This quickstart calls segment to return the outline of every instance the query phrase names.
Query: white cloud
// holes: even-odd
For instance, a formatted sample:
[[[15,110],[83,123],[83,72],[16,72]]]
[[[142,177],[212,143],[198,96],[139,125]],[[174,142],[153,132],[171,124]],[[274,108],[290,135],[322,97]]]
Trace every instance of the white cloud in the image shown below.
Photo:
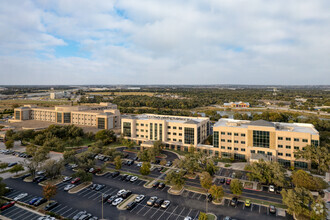
[[[280,84],[329,84],[330,29],[330,3],[326,0],[302,1],[283,1],[257,0],[245,1],[219,0],[197,1],[171,0],[165,1],[157,0],[123,0],[119,1],[101,0],[94,1],[82,0],[65,0],[55,1],[47,0],[27,1],[23,2],[11,1],[0,5],[0,76],[6,76],[1,84],[44,84],[135,83],[147,84],[158,83],[197,84],[201,83]],[[91,53],[90,58],[66,57],[56,54],[55,46],[71,46],[69,42],[78,42],[80,49]]]

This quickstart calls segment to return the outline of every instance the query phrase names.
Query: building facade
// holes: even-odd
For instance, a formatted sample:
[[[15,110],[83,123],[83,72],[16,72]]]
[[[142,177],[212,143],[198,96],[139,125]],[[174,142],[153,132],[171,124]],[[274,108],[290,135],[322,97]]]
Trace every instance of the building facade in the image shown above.
[[[141,115],[123,115],[121,122],[121,130],[124,137],[134,141],[143,146],[151,146],[153,141],[162,141],[168,149],[181,150],[187,150],[189,146],[196,146],[204,141],[210,134],[210,123],[209,118],[203,117],[194,117],[172,116],[165,115],[143,114]]]
[[[242,108],[246,108],[251,106],[250,105],[248,102],[244,102],[238,101],[240,102],[236,102],[224,103],[223,107],[232,108],[238,107]]]
[[[120,113],[116,105],[109,103],[100,103],[99,105],[87,106],[56,106],[52,108],[43,108],[30,105],[25,105],[24,107],[16,108],[14,110],[14,118],[13,122],[17,121],[32,120],[43,121],[62,124],[72,124],[76,125],[96,127],[99,129],[111,129],[120,128]]]
[[[270,122],[262,120],[254,121],[226,119],[221,119],[213,126],[213,147],[218,150],[221,157],[229,157],[237,159],[245,159],[249,161],[253,161],[262,158],[267,160],[276,161],[285,166],[288,167],[292,166],[302,168],[308,168],[308,162],[301,159],[297,160],[294,154],[295,150],[303,150],[308,145],[319,146],[319,134],[312,124],[294,123],[286,123]]]

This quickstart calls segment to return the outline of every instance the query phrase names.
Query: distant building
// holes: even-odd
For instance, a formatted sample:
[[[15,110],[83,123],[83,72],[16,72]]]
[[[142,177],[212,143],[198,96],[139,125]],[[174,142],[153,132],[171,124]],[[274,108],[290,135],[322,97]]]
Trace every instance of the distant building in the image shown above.
[[[242,108],[246,108],[251,106],[250,105],[248,102],[244,102],[238,101],[240,102],[236,102],[224,103],[223,107],[232,108],[238,107]]]
[[[308,145],[319,146],[319,133],[312,124],[296,123],[288,123],[270,122],[262,120],[253,121],[228,119],[220,119],[213,127],[213,141],[214,150],[220,152],[221,157],[226,157],[238,159],[245,159],[249,161],[255,161],[259,159],[277,161],[287,167],[293,166],[299,168],[308,168],[308,162],[301,159],[297,160],[294,154],[295,150],[302,150]]]
[[[54,91],[50,92],[50,99],[57,99],[66,98],[70,97],[71,93],[66,91],[59,92],[55,92]]]
[[[122,133],[126,138],[134,141],[143,146],[152,146],[154,141],[162,141],[167,149],[187,151],[189,146],[196,146],[202,143],[210,135],[210,123],[209,118],[203,117],[193,117],[175,116],[165,115],[145,114],[140,115],[122,115],[121,128]]]
[[[10,122],[15,122],[27,120],[31,120],[44,121],[63,124],[72,124],[77,125],[97,127],[99,129],[109,129],[120,128],[120,113],[115,104],[107,103],[100,103],[99,105],[89,106],[57,106],[49,108],[42,107],[38,107],[31,105],[25,105],[24,107],[16,108],[14,110],[14,119]]]

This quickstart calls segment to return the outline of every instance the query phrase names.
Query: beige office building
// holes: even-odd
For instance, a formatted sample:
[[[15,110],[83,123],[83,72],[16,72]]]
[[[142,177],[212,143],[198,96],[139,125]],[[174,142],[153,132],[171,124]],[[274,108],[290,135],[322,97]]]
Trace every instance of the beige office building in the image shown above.
[[[196,146],[204,141],[210,133],[210,125],[209,118],[203,117],[194,117],[172,116],[165,115],[144,114],[140,115],[123,115],[121,122],[121,130],[124,137],[132,140],[143,146],[152,146],[153,142],[159,140],[163,142],[167,149],[180,150],[184,150],[188,151],[188,147],[192,145]]]
[[[111,129],[120,128],[120,113],[116,105],[109,103],[100,103],[99,105],[87,106],[58,106],[47,108],[38,107],[31,105],[24,105],[24,107],[16,108],[14,110],[14,120],[10,120],[13,122],[28,120],[32,120],[43,121],[62,124],[70,124],[95,127],[99,129]]]
[[[221,119],[214,125],[213,132],[214,136],[213,141],[213,146],[221,157],[231,157],[237,159],[245,159],[249,161],[254,161],[261,159],[276,161],[288,167],[291,166],[303,168],[307,168],[309,164],[303,160],[297,160],[294,155],[295,150],[300,150],[309,145],[319,146],[319,134],[312,124],[294,123],[288,123],[270,122],[262,120],[254,121],[226,119]]]

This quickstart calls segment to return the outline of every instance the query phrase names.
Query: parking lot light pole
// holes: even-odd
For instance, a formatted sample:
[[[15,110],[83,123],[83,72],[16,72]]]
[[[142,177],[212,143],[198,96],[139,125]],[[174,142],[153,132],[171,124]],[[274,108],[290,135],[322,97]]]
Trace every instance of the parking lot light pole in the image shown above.
[[[103,213],[103,203],[104,193],[102,193],[102,219],[104,219],[103,216],[104,218]]]

